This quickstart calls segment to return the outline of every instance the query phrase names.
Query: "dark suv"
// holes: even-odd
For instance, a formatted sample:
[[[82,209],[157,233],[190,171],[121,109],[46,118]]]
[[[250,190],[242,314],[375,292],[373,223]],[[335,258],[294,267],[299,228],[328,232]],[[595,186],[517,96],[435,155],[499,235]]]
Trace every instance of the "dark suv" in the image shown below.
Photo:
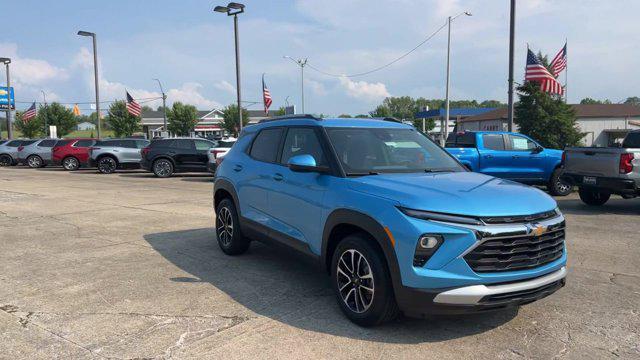
[[[153,140],[147,148],[142,149],[141,156],[142,156],[141,167],[146,170],[152,172],[159,177],[168,177],[177,172],[207,172],[208,152],[217,143],[205,139],[195,138],[172,138]]]

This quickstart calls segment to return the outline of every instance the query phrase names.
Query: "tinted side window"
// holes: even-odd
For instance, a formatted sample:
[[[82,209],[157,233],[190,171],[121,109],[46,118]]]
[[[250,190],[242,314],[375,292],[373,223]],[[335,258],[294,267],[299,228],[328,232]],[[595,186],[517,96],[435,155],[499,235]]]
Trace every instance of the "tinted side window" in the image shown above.
[[[503,138],[503,135],[499,134],[484,134],[482,135],[484,146],[486,149],[495,150],[505,150]]]
[[[184,150],[191,150],[194,148],[193,141],[194,140],[186,139],[175,139],[174,142],[173,147]]]
[[[531,140],[521,136],[509,135],[511,147],[512,150],[521,151],[531,150],[535,148],[536,144]]]
[[[308,128],[290,128],[287,133],[282,153],[281,163],[286,165],[291,157],[299,155],[309,155],[313,156],[318,166],[326,166],[327,164],[320,142],[314,129]]]
[[[127,148],[137,148],[135,140],[121,140],[119,141],[120,145],[118,146],[122,147]]]
[[[449,135],[446,142],[445,147],[450,148],[472,148],[476,147],[476,134],[470,132],[468,133],[453,133]]]
[[[215,143],[203,140],[195,140],[195,144],[196,150],[204,150],[204,151],[208,150],[216,145]]]
[[[45,147],[49,148],[53,147],[56,143],[58,141],[54,140],[43,140],[37,145],[40,147]]]
[[[94,144],[94,140],[79,140],[72,146],[77,147],[88,147],[93,145]]]
[[[623,143],[623,147],[628,148],[640,148],[640,132],[630,132],[625,138]]]
[[[169,147],[173,147],[174,143],[174,140],[155,140],[151,142],[149,146],[152,148],[159,147],[157,148]]]
[[[71,140],[58,140],[55,145],[55,146],[60,147],[67,145],[73,141]]]
[[[7,147],[16,147],[20,146],[23,141],[21,140],[13,140],[15,141],[11,141],[6,144]]]
[[[38,140],[25,140],[27,141],[22,141],[21,146],[27,146],[32,144],[36,142]]]
[[[135,140],[136,148],[141,149],[145,147],[149,146],[150,142],[147,140]]]
[[[278,149],[283,130],[280,127],[275,129],[266,129],[261,131],[256,137],[251,148],[250,155],[253,158],[260,161],[269,162],[276,162],[277,158]]]

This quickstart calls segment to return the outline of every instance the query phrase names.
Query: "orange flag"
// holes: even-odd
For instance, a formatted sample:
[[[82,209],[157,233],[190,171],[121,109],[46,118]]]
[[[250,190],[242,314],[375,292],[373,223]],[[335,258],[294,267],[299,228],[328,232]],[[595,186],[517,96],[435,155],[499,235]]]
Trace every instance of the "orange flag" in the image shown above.
[[[75,116],[79,116],[81,115],[80,110],[78,106],[78,104],[75,104],[73,108],[73,113]]]

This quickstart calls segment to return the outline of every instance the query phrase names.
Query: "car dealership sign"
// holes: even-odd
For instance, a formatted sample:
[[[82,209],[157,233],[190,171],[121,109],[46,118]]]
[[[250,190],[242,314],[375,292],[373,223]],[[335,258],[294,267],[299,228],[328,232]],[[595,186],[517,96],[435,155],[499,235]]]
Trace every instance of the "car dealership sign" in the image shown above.
[[[9,109],[9,105],[11,108],[11,110],[15,110],[15,105],[14,88],[0,87],[0,110],[5,110]]]

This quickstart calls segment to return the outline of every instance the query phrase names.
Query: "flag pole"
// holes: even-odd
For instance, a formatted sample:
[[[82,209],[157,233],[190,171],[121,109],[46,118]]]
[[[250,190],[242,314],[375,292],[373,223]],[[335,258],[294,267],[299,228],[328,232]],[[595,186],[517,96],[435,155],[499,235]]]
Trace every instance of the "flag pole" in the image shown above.
[[[565,103],[568,103],[568,94],[567,90],[568,84],[568,41],[569,40],[565,39],[565,50],[566,48],[565,55],[565,90],[564,88],[565,96]]]

